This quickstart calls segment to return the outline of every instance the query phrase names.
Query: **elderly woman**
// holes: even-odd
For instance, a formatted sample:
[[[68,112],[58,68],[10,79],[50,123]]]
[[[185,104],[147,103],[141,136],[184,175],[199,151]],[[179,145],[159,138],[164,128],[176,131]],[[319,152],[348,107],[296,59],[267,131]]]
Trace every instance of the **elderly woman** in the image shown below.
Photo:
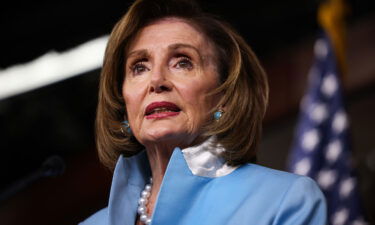
[[[262,119],[266,109],[268,93],[266,76],[255,55],[242,38],[227,24],[200,11],[197,5],[187,0],[137,0],[122,19],[114,27],[107,46],[101,78],[97,119],[97,143],[100,159],[108,167],[114,169],[114,173],[108,206],[85,220],[82,224],[118,225],[123,224],[185,225],[200,224],[214,225],[239,224],[312,224],[316,225],[325,224],[326,210],[323,196],[314,182],[308,178],[270,169],[254,164],[257,148],[260,140]]]

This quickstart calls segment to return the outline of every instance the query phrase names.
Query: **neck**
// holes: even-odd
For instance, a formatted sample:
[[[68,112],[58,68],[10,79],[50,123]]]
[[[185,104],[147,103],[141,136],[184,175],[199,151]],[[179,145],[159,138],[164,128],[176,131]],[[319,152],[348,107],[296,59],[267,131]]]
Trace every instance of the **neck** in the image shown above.
[[[165,172],[171,156],[173,152],[174,147],[163,145],[153,145],[151,146],[147,146],[146,149],[152,174],[153,183],[152,186],[151,193],[147,206],[147,211],[149,215],[151,215],[153,211],[154,205],[156,201]]]
[[[151,148],[147,148],[147,153],[151,170],[152,174],[153,182],[153,191],[156,190],[158,191],[165,173],[168,163],[172,154],[174,148],[163,146],[155,146]]]
[[[186,144],[180,143],[173,143],[169,142],[168,144],[160,143],[156,144],[145,144],[146,149],[152,174],[153,183],[152,185],[151,194],[147,206],[147,212],[152,215],[153,210],[160,188],[165,172],[172,154],[175,147],[179,147],[182,149],[188,147]],[[190,142],[190,145],[195,145],[203,142],[206,138],[196,138],[195,140]]]

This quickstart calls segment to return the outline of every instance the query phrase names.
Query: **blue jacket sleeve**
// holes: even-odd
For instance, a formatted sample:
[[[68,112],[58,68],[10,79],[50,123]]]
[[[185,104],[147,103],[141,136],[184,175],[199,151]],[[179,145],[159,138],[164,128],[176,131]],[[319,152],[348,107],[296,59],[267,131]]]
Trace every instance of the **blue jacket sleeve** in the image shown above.
[[[284,196],[282,202],[281,200],[280,206],[275,218],[273,225],[279,225],[283,224],[294,225],[326,225],[326,220],[327,212],[325,199],[321,191],[315,182],[311,179],[307,177],[299,177],[291,186]]]

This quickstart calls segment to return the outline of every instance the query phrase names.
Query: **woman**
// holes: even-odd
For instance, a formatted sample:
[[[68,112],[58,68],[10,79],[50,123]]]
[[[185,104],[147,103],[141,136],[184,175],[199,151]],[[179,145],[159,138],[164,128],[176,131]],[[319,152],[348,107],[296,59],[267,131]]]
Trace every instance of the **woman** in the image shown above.
[[[261,133],[261,122],[266,109],[268,90],[266,76],[257,59],[248,45],[229,25],[202,12],[192,1],[176,0],[138,0],[132,5],[127,13],[114,27],[107,47],[101,76],[97,123],[97,144],[101,161],[110,168],[115,168],[108,207],[98,212],[81,224],[159,224],[163,225],[176,224],[325,224],[325,205],[323,196],[314,182],[308,178],[266,168],[253,164]]]

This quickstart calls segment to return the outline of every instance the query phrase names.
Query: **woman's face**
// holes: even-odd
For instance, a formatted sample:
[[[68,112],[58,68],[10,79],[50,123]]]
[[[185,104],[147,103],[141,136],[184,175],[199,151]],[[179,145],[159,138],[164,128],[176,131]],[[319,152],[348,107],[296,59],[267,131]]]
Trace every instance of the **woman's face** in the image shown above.
[[[209,111],[217,104],[217,97],[208,97],[206,94],[218,86],[219,81],[213,47],[205,36],[183,20],[175,18],[168,18],[156,22],[143,28],[130,46],[126,59],[125,78],[122,90],[125,102],[129,122],[133,133],[139,142],[146,146],[154,144],[164,144],[182,147],[186,147],[192,144],[199,135],[201,126],[210,119]]]

